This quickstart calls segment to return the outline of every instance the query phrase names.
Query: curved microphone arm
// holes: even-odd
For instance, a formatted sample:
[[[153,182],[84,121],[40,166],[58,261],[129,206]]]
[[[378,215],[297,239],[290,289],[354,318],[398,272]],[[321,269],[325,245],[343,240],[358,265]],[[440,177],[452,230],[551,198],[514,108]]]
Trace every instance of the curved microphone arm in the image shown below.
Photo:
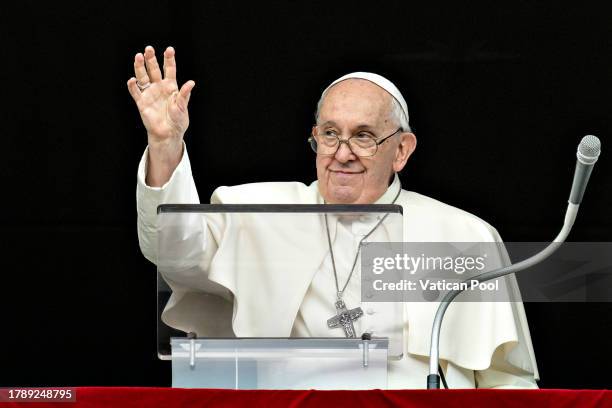
[[[501,268],[492,271],[486,272],[464,281],[468,283],[475,280],[480,283],[529,268],[543,261],[558,249],[565,240],[570,232],[577,215],[579,204],[575,204],[569,203],[566,213],[563,227],[553,242],[540,252],[520,262]],[[427,380],[427,389],[436,389],[440,388],[440,378],[438,374],[439,356],[439,346],[441,325],[445,312],[450,304],[463,290],[454,290],[448,292],[441,301],[435,316],[432,328],[430,351],[430,355],[429,374]]]
[[[553,242],[540,252],[533,256],[515,264],[483,273],[463,282],[468,283],[475,280],[480,283],[529,268],[543,261],[558,249],[568,236],[575,221],[579,206],[584,194],[593,166],[597,161],[601,151],[601,142],[596,136],[588,135],[583,137],[578,147],[576,167],[563,227]],[[430,349],[430,363],[429,374],[427,378],[427,389],[440,389],[440,378],[438,374],[439,360],[439,346],[441,325],[445,312],[452,301],[463,291],[455,290],[447,293],[440,303],[433,322]]]

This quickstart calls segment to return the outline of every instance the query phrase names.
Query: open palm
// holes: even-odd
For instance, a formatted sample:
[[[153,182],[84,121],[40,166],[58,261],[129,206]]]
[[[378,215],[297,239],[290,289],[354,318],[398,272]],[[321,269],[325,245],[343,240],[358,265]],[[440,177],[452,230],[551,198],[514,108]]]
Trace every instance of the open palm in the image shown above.
[[[130,78],[127,83],[129,92],[135,101],[148,134],[149,143],[167,143],[180,142],[189,124],[189,117],[187,108],[191,92],[195,85],[195,81],[187,81],[179,90],[176,78],[176,69],[175,52],[172,47],[168,47],[164,53],[163,78],[153,47],[147,45],[144,54],[137,53],[134,60],[135,77]]]

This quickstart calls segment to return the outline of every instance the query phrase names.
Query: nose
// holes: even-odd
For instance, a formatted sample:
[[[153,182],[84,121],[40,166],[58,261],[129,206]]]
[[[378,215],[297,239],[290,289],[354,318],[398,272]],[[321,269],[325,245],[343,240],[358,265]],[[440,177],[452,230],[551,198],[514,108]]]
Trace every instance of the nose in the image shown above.
[[[340,143],[338,148],[334,156],[337,161],[341,163],[345,163],[352,160],[356,160],[356,156],[354,155],[349,146],[348,141],[340,139]]]

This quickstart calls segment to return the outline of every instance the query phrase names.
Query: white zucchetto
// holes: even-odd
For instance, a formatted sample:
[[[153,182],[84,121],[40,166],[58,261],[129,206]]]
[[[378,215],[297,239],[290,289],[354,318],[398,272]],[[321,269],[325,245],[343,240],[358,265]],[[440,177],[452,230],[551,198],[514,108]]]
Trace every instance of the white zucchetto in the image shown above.
[[[349,79],[360,79],[367,80],[377,85],[389,93],[392,97],[398,101],[405,115],[407,121],[409,122],[409,117],[407,104],[398,88],[390,81],[384,77],[375,73],[361,72],[354,72],[343,76],[334,81],[323,91],[322,96],[333,86],[342,81]]]

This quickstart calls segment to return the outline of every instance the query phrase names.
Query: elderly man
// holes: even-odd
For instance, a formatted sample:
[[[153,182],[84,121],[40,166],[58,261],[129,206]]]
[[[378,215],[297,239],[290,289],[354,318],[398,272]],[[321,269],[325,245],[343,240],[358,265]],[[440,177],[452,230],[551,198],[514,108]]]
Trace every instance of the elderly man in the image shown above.
[[[316,153],[317,181],[307,186],[301,183],[259,183],[216,189],[211,198],[211,203],[400,204],[404,209],[404,242],[490,242],[501,241],[495,229],[477,217],[419,194],[402,189],[397,174],[403,169],[416,146],[416,137],[410,130],[406,103],[399,90],[387,79],[372,73],[352,73],[335,81],[322,93],[310,142]],[[188,235],[202,238],[188,243],[193,247],[190,253],[199,257],[196,272],[168,277],[173,293],[163,315],[164,321],[175,328],[205,334],[210,332],[211,316],[227,316],[228,322],[224,328],[217,325],[214,330],[241,337],[260,336],[342,336],[343,332],[326,327],[325,320],[336,312],[333,297],[338,285],[338,275],[347,279],[345,298],[359,303],[359,287],[348,272],[350,265],[337,265],[327,259],[319,267],[295,277],[290,286],[282,289],[291,295],[282,306],[258,295],[264,293],[276,295],[274,284],[236,273],[231,277],[219,276],[211,260],[224,255],[219,248],[226,236],[206,224],[193,226],[207,231]],[[163,76],[152,47],[146,47],[144,54],[136,54],[134,62],[135,76],[127,84],[147,130],[148,144],[138,169],[137,198],[139,240],[144,256],[156,263],[157,224],[156,207],[164,203],[200,203],[183,138],[189,123],[188,102],[195,83],[189,80],[179,90],[176,80],[175,51],[170,47],[164,51]],[[441,339],[442,365],[451,388],[489,387],[534,388],[538,373],[523,307],[520,302],[500,302],[478,303],[465,302],[451,305]],[[389,362],[389,388],[423,388],[425,384],[430,328],[436,305],[424,302],[402,304],[403,358]],[[339,221],[335,227],[337,241],[343,232],[350,242],[356,230],[342,229]],[[215,295],[204,300],[200,295],[209,289]],[[242,306],[236,310],[231,309],[237,304]],[[275,319],[267,319],[274,312]],[[356,251],[352,247],[343,251]]]

